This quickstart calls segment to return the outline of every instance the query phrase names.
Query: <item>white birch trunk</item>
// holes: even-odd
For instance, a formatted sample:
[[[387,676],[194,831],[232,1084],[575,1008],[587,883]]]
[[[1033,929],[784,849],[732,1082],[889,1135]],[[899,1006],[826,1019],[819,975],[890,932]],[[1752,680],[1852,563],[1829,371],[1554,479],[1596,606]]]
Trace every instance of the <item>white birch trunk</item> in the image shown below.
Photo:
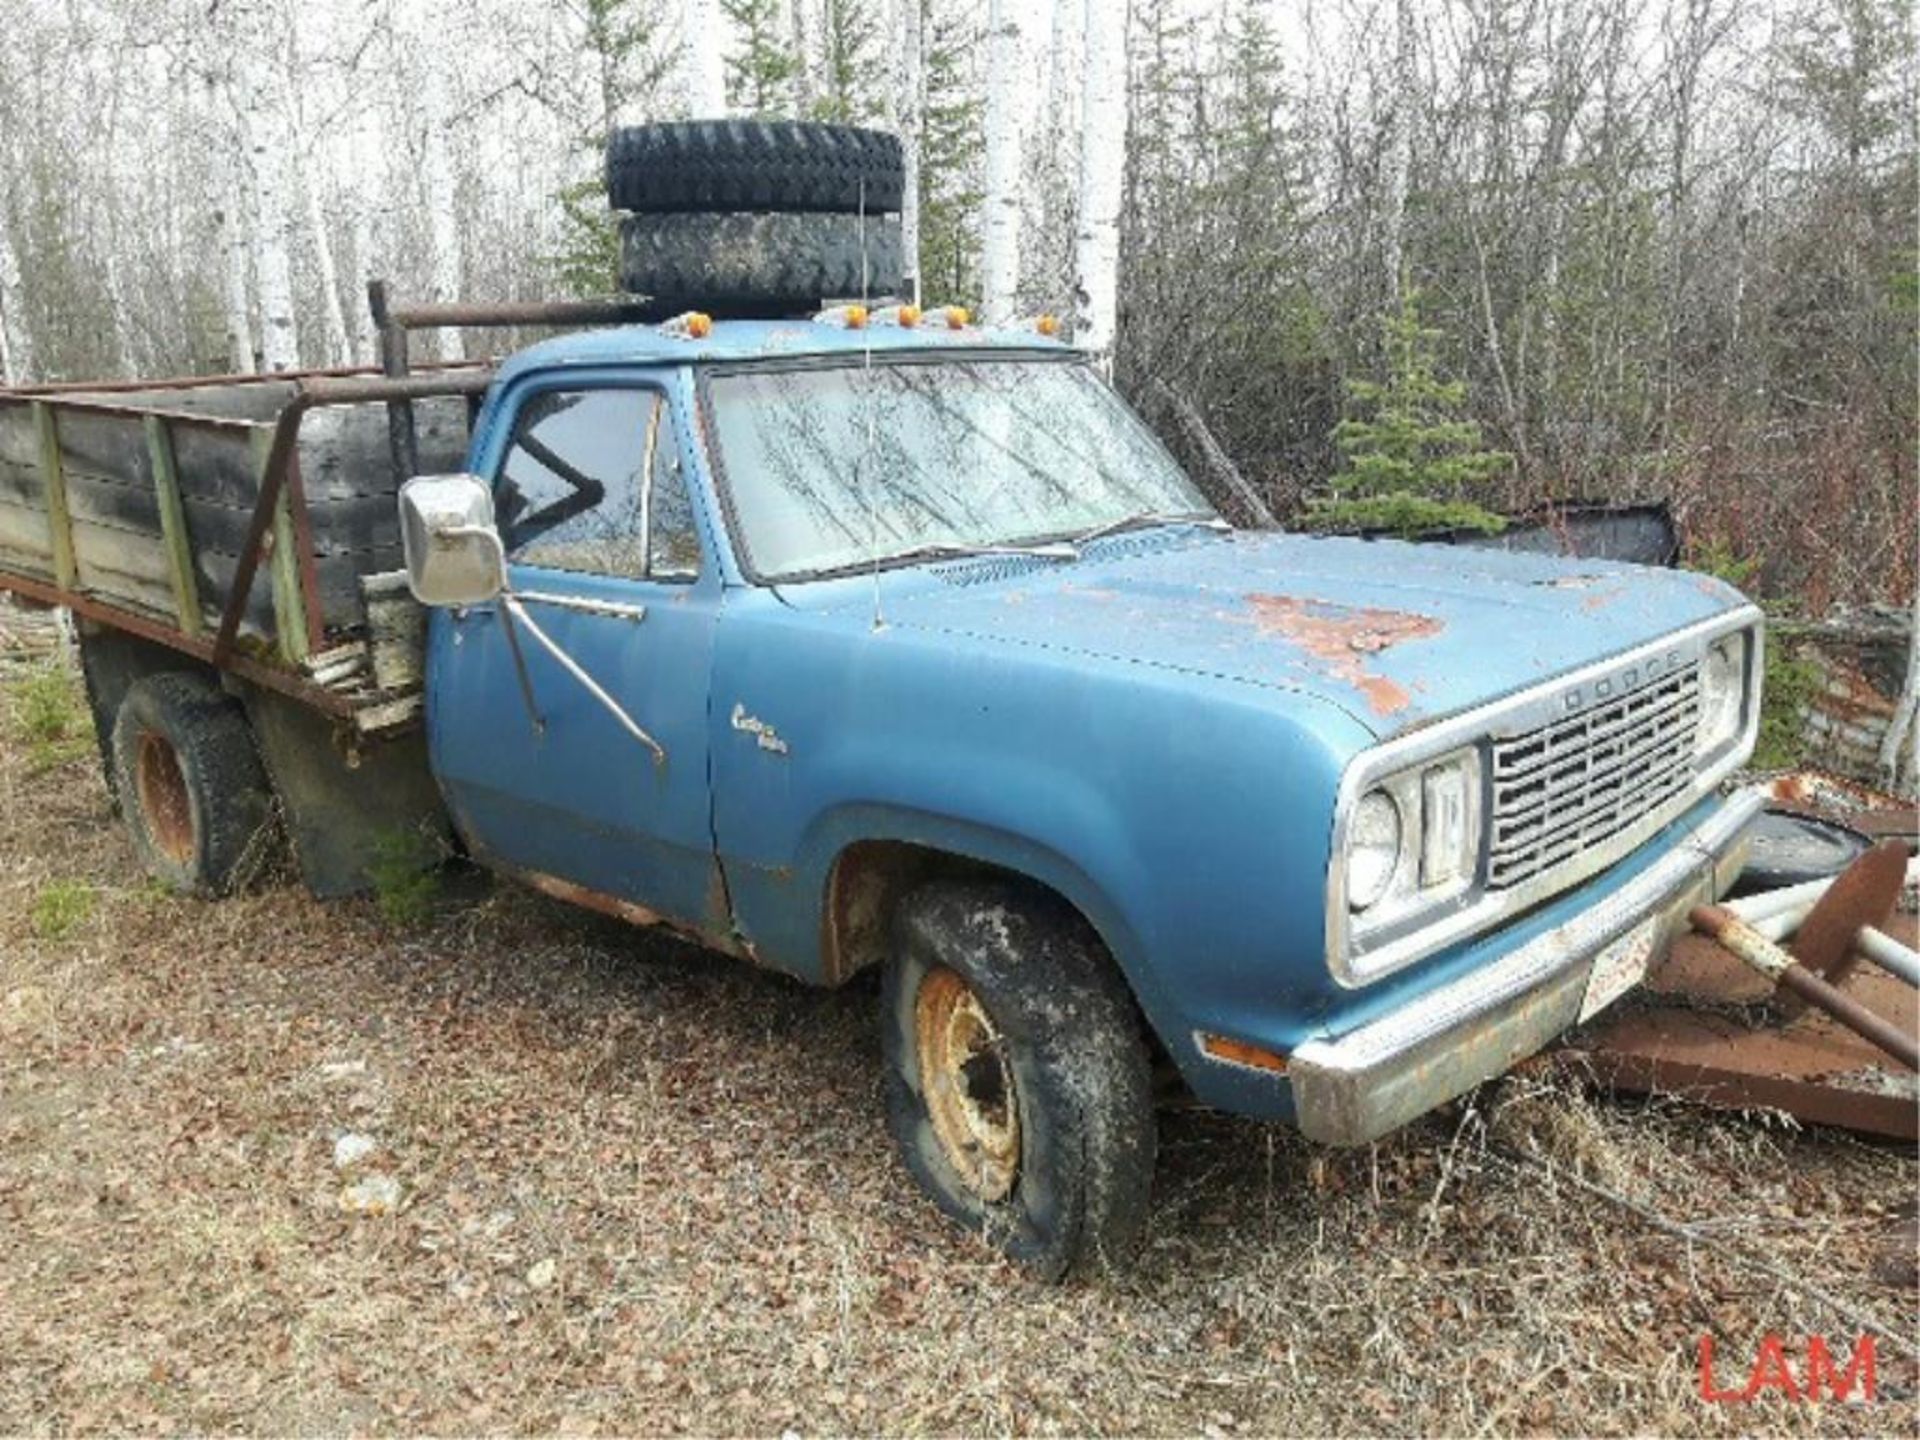
[[[821,93],[824,56],[821,49],[811,43],[811,37],[821,32],[811,0],[786,0],[792,53],[794,62],[793,82],[796,113],[804,116],[809,113]]]
[[[720,118],[727,114],[724,67],[724,49],[719,17],[713,0],[680,0],[681,30],[680,65],[683,94],[689,118]]]
[[[430,254],[429,297],[433,302],[452,303],[460,297],[463,270],[460,228],[456,211],[457,191],[447,135],[450,117],[444,72],[439,58],[429,53],[424,57],[422,94],[424,129],[422,152]],[[450,361],[464,358],[464,337],[458,329],[434,330],[441,359]]]
[[[376,357],[377,341],[365,284],[375,275],[373,230],[370,203],[365,196],[356,194],[351,199],[350,215],[353,273],[353,350],[355,363],[368,363]]]
[[[1117,290],[1127,117],[1127,0],[1085,0],[1079,207],[1075,257],[1075,343],[1109,368],[1117,323]]]
[[[225,335],[228,363],[232,373],[249,373],[256,367],[248,278],[249,264],[245,201],[241,179],[240,158],[244,148],[235,141],[235,162],[226,168],[218,219],[218,241],[222,252]]]
[[[1014,6],[1019,0],[989,0],[987,25],[982,274],[982,320],[987,325],[1005,324],[1015,317],[1020,276],[1021,180],[1020,80],[1022,76],[1021,33]]]
[[[314,247],[325,321],[325,363],[330,366],[342,366],[351,362],[351,346],[321,185],[321,164],[319,152],[310,152],[300,172],[300,186],[309,230]]]
[[[22,281],[17,255],[8,232],[5,207],[0,207],[0,385],[17,385],[30,374],[32,365],[30,336],[26,327]]]
[[[917,306],[922,303],[920,251],[920,156],[925,97],[922,0],[898,0],[896,14],[898,71],[890,99],[895,126],[901,140],[903,163],[903,191],[900,217],[906,299]]]
[[[1082,0],[1053,0],[1050,24],[1045,122],[1048,128],[1047,143],[1051,150],[1059,147],[1063,137],[1073,131],[1074,87],[1075,64],[1081,27]]]
[[[253,256],[260,303],[262,368],[270,372],[298,369],[299,362],[289,241],[289,204],[285,138],[270,121],[275,109],[264,94],[251,65],[244,62],[237,66],[236,114],[248,159],[252,182],[252,227]]]
[[[1385,169],[1383,264],[1392,296],[1398,301],[1402,295],[1404,265],[1404,220],[1410,178],[1412,138],[1416,100],[1414,0],[1395,0],[1396,34],[1394,56],[1391,126]]]

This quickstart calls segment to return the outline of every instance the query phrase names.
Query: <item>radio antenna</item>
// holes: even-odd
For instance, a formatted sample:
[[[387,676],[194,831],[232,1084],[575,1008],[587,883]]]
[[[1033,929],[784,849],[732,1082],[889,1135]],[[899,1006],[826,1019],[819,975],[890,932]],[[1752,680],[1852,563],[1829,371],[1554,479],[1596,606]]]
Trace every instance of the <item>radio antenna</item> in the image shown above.
[[[876,633],[886,629],[882,600],[877,498],[874,492],[877,433],[874,405],[873,355],[870,300],[871,277],[869,264],[866,189],[864,175],[859,182],[858,223],[861,267],[860,302],[863,313],[863,365],[862,388],[865,436],[859,464],[862,489],[867,502],[870,537],[870,571],[873,603],[872,630]]]

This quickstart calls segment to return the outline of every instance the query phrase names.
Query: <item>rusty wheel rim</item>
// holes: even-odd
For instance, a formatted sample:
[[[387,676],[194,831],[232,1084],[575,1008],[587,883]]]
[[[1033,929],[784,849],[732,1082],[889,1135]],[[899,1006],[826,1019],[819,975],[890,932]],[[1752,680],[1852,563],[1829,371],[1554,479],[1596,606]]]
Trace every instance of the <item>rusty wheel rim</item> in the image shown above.
[[[185,778],[174,745],[163,735],[154,731],[144,731],[138,741],[135,770],[136,786],[145,828],[157,849],[168,859],[183,866],[191,863],[194,847],[194,831],[191,804]]]
[[[939,967],[924,977],[916,997],[915,1020],[921,1086],[935,1134],[952,1168],[982,1202],[992,1203],[1006,1199],[1018,1179],[1021,1137],[1017,1091],[1002,1037],[975,993],[955,971]]]

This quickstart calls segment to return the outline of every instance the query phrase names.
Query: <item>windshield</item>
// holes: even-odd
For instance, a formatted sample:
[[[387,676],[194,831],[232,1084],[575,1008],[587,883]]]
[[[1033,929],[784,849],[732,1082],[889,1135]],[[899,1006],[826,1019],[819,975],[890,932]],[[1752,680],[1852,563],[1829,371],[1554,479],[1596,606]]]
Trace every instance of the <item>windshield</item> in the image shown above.
[[[828,573],[940,550],[1030,544],[1072,536],[1147,515],[1214,518],[1214,513],[1150,432],[1085,365],[1057,360],[953,359],[936,362],[793,369],[753,369],[717,374],[710,383],[718,446],[748,562],[767,581]]]

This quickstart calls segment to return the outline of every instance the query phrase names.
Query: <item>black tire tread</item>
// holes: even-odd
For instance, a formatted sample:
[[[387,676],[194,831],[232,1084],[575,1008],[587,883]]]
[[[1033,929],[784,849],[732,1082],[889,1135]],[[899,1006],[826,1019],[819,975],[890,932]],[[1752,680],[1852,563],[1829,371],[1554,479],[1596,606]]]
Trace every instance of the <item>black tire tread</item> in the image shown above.
[[[1046,1280],[1122,1266],[1139,1246],[1147,1221],[1156,1142],[1151,1066],[1141,1018],[1126,984],[1090,927],[1065,905],[1012,883],[936,881],[911,893],[896,910],[894,951],[884,972],[882,1005],[889,1123],[907,1166],[947,1214],[998,1241],[1007,1254]],[[1036,1055],[1039,1095],[1022,1093],[1023,1120],[1034,1102],[1044,1105],[1050,1127],[1047,1166],[1048,1215],[995,1236],[992,1215],[954,1183],[927,1125],[911,1043],[911,995],[929,952],[967,978],[1009,1040],[1024,1040]],[[1021,1203],[1029,1180],[1024,1172],[1014,1198]],[[1020,1077],[1028,1090],[1037,1076]]]
[[[739,210],[885,214],[899,212],[903,191],[903,160],[899,136],[883,131],[825,122],[729,119],[668,122],[615,129],[606,149],[606,188],[613,209],[637,212],[720,211]]]
[[[117,713],[113,733],[113,776],[127,828],[147,870],[172,890],[212,897],[227,894],[250,883],[272,858],[274,810],[272,791],[241,704],[204,677],[186,672],[169,672],[142,677],[130,687]],[[196,854],[185,868],[163,853],[147,833],[135,787],[134,766],[138,734],[147,729],[159,730],[172,743],[183,772],[195,818]]]
[[[665,310],[696,308],[717,314],[758,314],[770,317],[809,311],[829,299],[887,298],[900,292],[903,268],[900,226],[893,218],[771,212],[687,213],[627,215],[620,222],[620,284],[627,292],[652,298]]]

